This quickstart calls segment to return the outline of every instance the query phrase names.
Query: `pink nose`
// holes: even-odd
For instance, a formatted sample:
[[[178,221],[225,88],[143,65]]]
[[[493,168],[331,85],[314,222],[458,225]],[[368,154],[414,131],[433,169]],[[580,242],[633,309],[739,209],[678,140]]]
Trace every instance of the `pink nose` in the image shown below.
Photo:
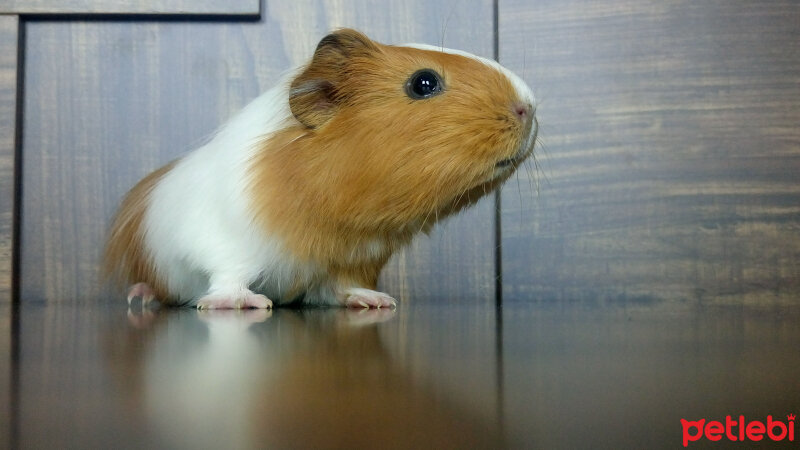
[[[528,103],[524,102],[514,102],[511,108],[513,113],[517,116],[519,120],[524,121],[528,120],[531,115],[532,110],[532,106]]]

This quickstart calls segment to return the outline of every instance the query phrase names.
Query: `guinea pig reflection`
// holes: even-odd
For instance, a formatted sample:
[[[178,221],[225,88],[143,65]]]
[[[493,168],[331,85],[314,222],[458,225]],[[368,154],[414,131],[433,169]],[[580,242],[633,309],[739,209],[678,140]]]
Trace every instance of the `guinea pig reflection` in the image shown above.
[[[202,448],[343,448],[380,447],[494,448],[502,441],[495,419],[469,410],[416,380],[396,361],[381,339],[380,328],[393,320],[396,312],[390,309],[370,310],[335,309],[289,310],[202,311],[166,309],[153,311],[149,321],[132,324],[128,343],[136,362],[118,367],[117,380],[136,400],[144,421],[166,446]]]

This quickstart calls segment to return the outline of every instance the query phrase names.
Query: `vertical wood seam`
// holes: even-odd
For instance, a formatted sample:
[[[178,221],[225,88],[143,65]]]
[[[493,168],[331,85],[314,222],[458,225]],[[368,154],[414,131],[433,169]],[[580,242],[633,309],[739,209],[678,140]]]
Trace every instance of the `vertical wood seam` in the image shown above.
[[[502,307],[502,250],[501,246],[502,242],[501,215],[502,216],[501,205],[501,193],[502,186],[494,192],[494,201],[495,205],[494,216],[494,243],[495,259],[494,263],[495,295],[495,305],[498,310]],[[499,62],[499,0],[493,0],[493,58]]]
[[[494,244],[495,259],[494,263],[495,287],[495,383],[497,410],[497,422],[501,436],[505,437],[505,404],[504,371],[503,324],[502,301],[502,235],[501,218],[502,214],[501,207],[501,187],[494,191]],[[493,58],[499,62],[499,0],[493,0]]]
[[[23,118],[24,73],[25,21],[22,16],[18,16],[17,37],[17,56],[15,112],[13,163],[13,193],[11,241],[12,245],[11,278],[12,328],[17,313],[20,300],[20,291],[19,287],[21,244],[22,185],[22,174]]]
[[[11,311],[10,316],[9,383],[9,396],[7,408],[9,409],[9,430],[8,443],[11,448],[19,448],[20,410],[20,369],[19,365],[20,357],[20,335],[21,331],[20,314],[19,277],[21,214],[21,180],[22,126],[24,71],[25,22],[22,16],[17,16],[17,45],[16,66],[14,119],[12,153],[12,193],[10,241],[11,242],[10,281]]]

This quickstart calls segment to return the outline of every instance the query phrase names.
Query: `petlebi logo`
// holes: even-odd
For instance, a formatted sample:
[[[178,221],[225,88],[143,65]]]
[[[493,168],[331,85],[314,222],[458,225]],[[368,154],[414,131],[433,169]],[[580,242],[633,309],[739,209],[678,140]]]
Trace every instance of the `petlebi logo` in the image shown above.
[[[724,422],[720,421],[701,419],[692,421],[681,419],[682,431],[682,442],[684,447],[688,446],[690,442],[696,442],[703,438],[713,441],[719,441],[724,439],[734,442],[759,441],[767,438],[773,441],[795,441],[795,414],[788,414],[786,422],[775,419],[769,414],[765,421],[753,420],[747,422],[742,414],[736,418],[726,416]]]

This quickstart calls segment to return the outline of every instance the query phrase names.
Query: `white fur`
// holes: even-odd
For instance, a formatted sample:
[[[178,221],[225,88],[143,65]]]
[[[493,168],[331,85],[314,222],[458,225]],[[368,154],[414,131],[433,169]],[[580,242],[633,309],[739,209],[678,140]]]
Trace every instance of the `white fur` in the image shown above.
[[[260,225],[255,224],[248,197],[248,165],[258,148],[256,143],[295,122],[288,105],[289,83],[297,72],[293,71],[274,87],[257,98],[227,123],[211,141],[183,158],[159,181],[151,195],[151,202],[145,215],[145,244],[160,278],[166,281],[167,288],[172,294],[179,294],[181,304],[196,305],[199,297],[209,292],[236,292],[254,285],[272,300],[292,300],[283,298],[295,280],[307,280],[306,302],[336,305],[335,285],[310,285],[312,279],[325,280],[323,268],[299,263],[285,248],[278,236],[265,233]],[[521,79],[495,62],[465,52],[412,43],[409,47],[435,51],[444,51],[478,60],[504,73],[516,88],[520,99],[533,105],[533,93]],[[366,242],[359,251],[375,254],[381,253],[383,244],[379,242]]]
[[[295,274],[310,276],[315,269],[298,265],[284,249],[276,236],[265,235],[260,227],[254,223],[247,195],[248,181],[245,177],[249,162],[257,148],[258,141],[283,128],[293,117],[288,106],[288,83],[292,76],[287,76],[275,87],[260,96],[229,121],[210,142],[183,158],[161,179],[151,195],[151,202],[145,218],[146,238],[155,266],[171,292],[180,293],[181,303],[194,305],[199,297],[209,291],[221,291],[245,288],[262,277],[266,280],[264,292],[271,298],[282,298]]]

